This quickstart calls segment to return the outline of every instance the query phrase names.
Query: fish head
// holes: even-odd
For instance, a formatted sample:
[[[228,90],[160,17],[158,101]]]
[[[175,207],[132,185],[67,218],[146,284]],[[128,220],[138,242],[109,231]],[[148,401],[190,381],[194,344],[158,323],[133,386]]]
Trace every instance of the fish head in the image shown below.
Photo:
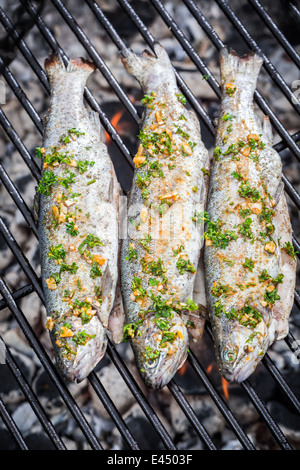
[[[170,382],[177,371],[185,361],[187,357],[188,343],[188,335],[186,327],[181,318],[177,313],[173,313],[166,322],[166,318],[158,318],[153,314],[147,314],[142,324],[139,328],[139,332],[132,342],[133,349],[135,354],[140,374],[145,384],[149,387],[155,389],[160,389]]]
[[[51,333],[51,338],[55,352],[56,362],[61,374],[67,381],[72,382],[79,383],[83,381],[97,365],[103,357],[106,351],[107,343],[107,338],[105,329],[96,314],[88,323],[83,325],[80,318],[71,318],[63,323],[71,327],[70,329],[74,334],[69,337],[61,337],[62,322],[58,322]]]
[[[230,320],[222,332],[216,344],[216,352],[219,368],[222,375],[228,382],[235,382],[239,383],[247,379],[254,371],[266,352],[270,344],[270,337],[268,333],[267,322],[262,318],[255,328],[241,325],[237,320]]]

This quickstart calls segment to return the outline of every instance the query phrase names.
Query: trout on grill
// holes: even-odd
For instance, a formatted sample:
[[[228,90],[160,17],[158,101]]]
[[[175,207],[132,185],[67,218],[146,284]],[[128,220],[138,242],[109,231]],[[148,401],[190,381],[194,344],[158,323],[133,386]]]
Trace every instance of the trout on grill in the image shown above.
[[[125,338],[130,338],[141,377],[149,387],[160,388],[167,384],[186,359],[188,347],[188,326],[195,326],[200,335],[203,321],[199,325],[193,325],[190,314],[197,314],[198,306],[192,298],[202,241],[203,211],[206,193],[208,154],[201,140],[199,123],[195,115],[185,107],[186,99],[178,89],[172,65],[166,52],[157,42],[154,47],[156,56],[147,51],[138,56],[128,49],[123,51],[123,62],[126,68],[139,82],[145,95],[142,101],[145,108],[139,139],[140,143],[134,159],[135,169],[133,183],[128,202],[128,238],[123,240],[121,252],[121,284],[126,320],[124,330]]]
[[[58,56],[52,55],[45,61],[45,68],[48,75],[51,89],[50,106],[46,121],[43,146],[37,150],[42,158],[42,174],[37,190],[40,196],[39,228],[42,272],[42,282],[45,295],[47,318],[46,326],[49,330],[57,363],[63,375],[67,380],[80,382],[89,374],[104,355],[107,343],[106,332],[110,313],[114,302],[118,271],[118,205],[119,189],[113,166],[101,137],[101,130],[95,113],[87,110],[83,102],[84,87],[89,76],[96,66],[92,63],[80,58],[72,59],[66,68]]]
[[[281,158],[272,146],[272,131],[268,116],[264,117],[263,125],[256,116],[253,103],[253,96],[262,61],[258,55],[250,53],[242,58],[224,48],[220,55],[220,64],[222,97],[217,128],[216,146],[213,153],[214,160],[211,174],[204,253],[209,317],[212,325],[217,359],[221,372],[226,380],[241,382],[253,372],[273,341],[284,338],[288,331],[288,320],[293,301],[296,262],[291,237],[291,225],[283,188]]]

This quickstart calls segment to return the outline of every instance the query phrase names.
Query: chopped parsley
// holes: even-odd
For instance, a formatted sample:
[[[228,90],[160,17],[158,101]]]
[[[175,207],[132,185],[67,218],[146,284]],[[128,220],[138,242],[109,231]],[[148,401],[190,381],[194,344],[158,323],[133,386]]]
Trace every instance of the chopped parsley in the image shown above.
[[[90,161],[86,160],[84,161],[77,161],[77,168],[80,174],[82,174],[87,171],[88,166],[94,166],[95,162],[94,161]]]
[[[231,174],[231,176],[232,176],[238,180],[238,181],[242,181],[244,179],[240,172],[233,171]]]
[[[238,191],[241,197],[250,199],[253,202],[257,202],[261,197],[260,193],[259,192],[256,188],[250,186],[249,182],[247,180],[242,182]]]
[[[60,266],[60,272],[62,272],[67,271],[73,273],[71,274],[76,274],[77,270],[79,269],[78,265],[74,262],[70,265],[66,264],[67,263],[62,263]]]
[[[90,277],[94,279],[100,276],[102,276],[102,272],[100,268],[99,269],[99,264],[93,260],[90,272]]]
[[[204,211],[203,212],[199,212],[196,210],[195,209],[193,217],[191,218],[193,222],[194,222],[197,224],[203,224],[209,221],[209,216],[208,212]]]
[[[92,234],[88,234],[87,236],[80,245],[79,244],[78,250],[80,254],[83,254],[84,250],[83,249],[85,245],[91,248],[99,245],[104,246],[104,244],[100,239],[100,238]]]
[[[74,228],[75,224],[74,222],[70,222],[69,224],[66,224],[66,228],[67,234],[68,232],[71,236],[75,236],[79,234],[78,230]]]
[[[142,324],[142,320],[138,320],[140,321],[133,323],[135,322],[129,323],[124,325],[123,330],[123,335],[122,342],[126,342],[129,338],[132,338],[140,335],[139,326],[143,325]]]
[[[276,300],[280,300],[280,296],[278,295],[277,290],[278,289],[274,288],[274,290],[270,291],[272,292],[266,291],[264,295],[264,300],[269,304],[274,304]]]
[[[221,118],[222,121],[226,121],[231,120],[236,116],[229,114],[231,113],[227,113]]]
[[[244,268],[248,268],[252,273],[254,266],[254,262],[251,258],[247,258],[246,256],[245,261],[242,265]]]
[[[50,247],[48,255],[49,257],[50,258],[58,261],[63,260],[65,259],[67,252],[62,246],[62,244],[59,244],[59,245],[51,247]]]
[[[74,335],[72,338],[73,341],[79,346],[79,345],[84,346],[87,342],[96,337],[96,334],[90,335],[84,330],[82,330]]]
[[[180,256],[176,264],[176,266],[178,269],[180,274],[182,275],[186,272],[196,273],[196,269],[189,259],[185,257],[181,256]]]
[[[251,229],[252,219],[248,217],[245,220],[243,223],[238,225],[240,234],[244,236],[244,237],[249,239],[252,240],[252,244],[254,241],[254,237],[253,233]]]
[[[295,251],[293,245],[292,246],[291,242],[286,242],[284,246],[281,248],[285,251],[295,260],[297,260],[296,259],[295,255],[299,253],[298,251]]]
[[[149,94],[151,95],[144,95],[144,97],[141,101],[143,105],[151,104],[154,100],[156,96],[154,92],[153,91]]]
[[[229,285],[225,285],[218,283],[220,284],[216,284],[211,290],[211,294],[216,297],[220,297],[221,295],[225,294],[225,298],[227,293],[228,294],[229,293],[231,289]]]
[[[221,317],[223,313],[229,320],[234,320],[238,321],[242,325],[254,329],[257,325],[262,319],[262,315],[256,310],[252,307],[248,305],[243,307],[242,309],[236,310],[232,308],[228,311],[226,311],[224,306],[219,299],[214,305],[215,310],[215,314],[217,317]]]
[[[182,94],[176,94],[178,101],[182,103],[184,106],[186,103],[186,99],[184,95]]]
[[[125,257],[126,260],[129,261],[132,259],[137,259],[137,252],[134,247],[130,244],[129,243],[128,250],[128,256]]]
[[[213,156],[216,161],[219,161],[220,157],[222,154],[221,150],[219,146],[216,146],[213,151]]]
[[[38,186],[37,191],[49,197],[52,187],[58,180],[57,176],[51,171],[50,170],[46,170],[43,175],[39,182]]]
[[[234,231],[230,230],[222,230],[223,223],[218,218],[216,222],[210,221],[208,223],[206,232],[204,232],[204,236],[207,240],[211,240],[212,244],[216,247],[223,248],[223,249],[227,247],[231,241],[235,240],[239,237]]]

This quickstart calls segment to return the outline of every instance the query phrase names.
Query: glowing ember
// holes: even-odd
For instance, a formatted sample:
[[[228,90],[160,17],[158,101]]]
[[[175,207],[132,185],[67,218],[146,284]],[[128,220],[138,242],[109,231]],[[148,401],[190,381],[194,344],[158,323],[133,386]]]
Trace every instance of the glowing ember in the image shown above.
[[[229,395],[228,388],[229,384],[222,376],[221,378],[222,382],[222,386],[225,399],[227,400],[229,399]]]
[[[178,372],[181,376],[185,374],[187,366],[187,363],[184,363],[180,369],[179,368]]]
[[[124,113],[124,111],[120,110],[112,117],[111,122],[112,126],[114,127],[117,132],[119,132],[118,124],[122,117]],[[105,131],[105,136],[107,145],[110,143],[111,139],[110,135]]]

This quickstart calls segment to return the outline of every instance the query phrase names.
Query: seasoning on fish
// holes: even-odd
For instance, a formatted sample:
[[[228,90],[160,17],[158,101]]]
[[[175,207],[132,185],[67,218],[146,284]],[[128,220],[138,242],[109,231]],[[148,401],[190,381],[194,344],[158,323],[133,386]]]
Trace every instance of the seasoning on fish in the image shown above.
[[[121,262],[121,284],[126,320],[124,328],[124,339],[130,339],[142,379],[151,388],[160,388],[167,384],[186,359],[188,348],[188,328],[190,321],[185,313],[198,313],[198,306],[192,298],[202,241],[201,234],[204,228],[195,215],[203,213],[206,191],[208,167],[208,154],[201,140],[199,123],[195,115],[185,107],[186,99],[177,87],[173,68],[167,54],[160,44],[154,45],[156,57],[147,51],[138,56],[128,49],[123,51],[123,62],[126,68],[140,83],[145,94],[142,102],[145,107],[144,119],[139,136],[140,144],[133,161],[136,167],[128,204],[128,238],[123,240]]]
[[[240,382],[249,377],[274,340],[283,338],[288,333],[288,319],[292,304],[295,281],[296,262],[286,249],[291,243],[291,226],[282,183],[282,167],[280,157],[272,146],[272,129],[267,116],[261,124],[255,114],[253,103],[253,95],[262,61],[258,55],[251,53],[244,57],[240,57],[224,48],[220,56],[222,97],[217,129],[216,146],[213,153],[214,161],[212,169],[208,202],[208,221],[206,226],[205,265],[209,317],[212,324],[216,353],[221,372],[226,380]]]
[[[72,59],[66,68],[59,57],[52,55],[44,62],[49,79],[51,90],[50,106],[46,122],[43,147],[38,148],[38,154],[42,159],[42,174],[37,191],[40,196],[39,228],[43,287],[45,295],[47,315],[47,325],[53,345],[57,364],[66,380],[80,382],[89,374],[104,355],[107,343],[106,330],[110,313],[114,302],[118,271],[118,207],[119,189],[114,170],[105,145],[101,140],[99,122],[95,113],[88,111],[83,103],[84,87],[89,76],[95,68],[94,64],[79,58]]]

